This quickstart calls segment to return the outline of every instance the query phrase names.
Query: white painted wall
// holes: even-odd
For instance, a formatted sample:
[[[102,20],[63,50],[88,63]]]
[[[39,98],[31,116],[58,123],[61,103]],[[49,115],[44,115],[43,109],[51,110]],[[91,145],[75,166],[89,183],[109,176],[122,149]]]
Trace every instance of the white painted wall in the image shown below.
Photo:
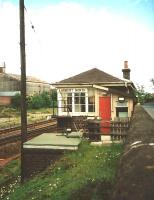
[[[95,99],[95,112],[87,112],[88,110],[88,88],[84,88],[84,90],[86,93],[86,101],[87,105],[86,108],[86,112],[74,112],[74,108],[71,113],[70,111],[69,114],[70,115],[73,116],[90,116],[99,117],[99,97],[106,96],[106,92],[99,89],[94,89]],[[111,94],[111,116],[112,120],[114,120],[116,116],[116,109],[119,95],[113,94]],[[63,116],[64,116],[68,115],[68,113],[67,112],[63,112],[61,106],[62,106],[61,101],[62,100],[61,89],[58,89],[57,91],[58,105],[59,109],[58,110],[58,115]],[[133,109],[133,100],[129,98],[126,98],[126,100],[128,108],[128,117],[132,117],[131,116]],[[75,92],[75,88],[72,88],[72,92]],[[74,105],[74,102],[73,103]]]

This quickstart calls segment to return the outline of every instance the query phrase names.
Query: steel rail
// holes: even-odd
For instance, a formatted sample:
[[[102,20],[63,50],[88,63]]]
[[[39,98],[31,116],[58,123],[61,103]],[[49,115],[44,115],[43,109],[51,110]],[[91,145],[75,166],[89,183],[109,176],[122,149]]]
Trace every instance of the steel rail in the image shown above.
[[[42,121],[38,123],[34,123],[27,126],[27,138],[29,139],[49,130],[54,132],[55,130],[56,132],[57,124],[55,120],[47,120],[42,122]],[[19,141],[21,140],[21,130],[18,126],[16,129],[8,129],[3,132],[3,135],[1,132],[0,137],[0,145],[8,144],[9,143]]]

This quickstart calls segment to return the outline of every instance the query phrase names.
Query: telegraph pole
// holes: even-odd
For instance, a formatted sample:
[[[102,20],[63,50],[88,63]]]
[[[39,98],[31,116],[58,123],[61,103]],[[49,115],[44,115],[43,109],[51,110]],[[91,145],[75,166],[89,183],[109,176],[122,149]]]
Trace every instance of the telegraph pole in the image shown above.
[[[27,114],[26,97],[26,66],[25,49],[25,30],[24,13],[24,0],[19,0],[20,18],[20,50],[21,68],[21,182],[25,181],[24,180],[25,174],[24,165],[24,153],[23,144],[27,139]]]

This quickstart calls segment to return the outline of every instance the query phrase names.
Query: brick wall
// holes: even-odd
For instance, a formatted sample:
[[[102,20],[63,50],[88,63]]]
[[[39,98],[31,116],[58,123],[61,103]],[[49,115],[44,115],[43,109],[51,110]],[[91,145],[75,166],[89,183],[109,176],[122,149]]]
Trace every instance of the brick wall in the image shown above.
[[[11,97],[4,96],[0,96],[0,105],[9,105],[11,102]]]
[[[42,171],[48,167],[49,165],[54,164],[55,160],[59,159],[63,154],[63,151],[61,150],[57,150],[39,149],[24,149],[24,167],[23,174],[25,179],[29,178],[29,177],[38,173]]]

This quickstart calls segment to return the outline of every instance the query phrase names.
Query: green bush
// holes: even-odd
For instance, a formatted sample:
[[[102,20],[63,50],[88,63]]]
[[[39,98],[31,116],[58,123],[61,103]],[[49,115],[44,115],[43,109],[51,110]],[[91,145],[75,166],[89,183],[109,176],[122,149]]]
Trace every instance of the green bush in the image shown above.
[[[28,97],[27,101],[28,105],[28,108],[33,109],[46,108],[50,107],[51,103],[50,93],[48,92],[43,92],[40,94],[36,94],[32,96]]]
[[[11,106],[14,108],[19,109],[21,104],[21,96],[18,92],[17,94],[14,94],[16,95],[12,97],[11,102]]]
[[[27,99],[27,108],[30,109],[38,109],[43,108],[56,107],[57,105],[57,92],[54,90],[52,93],[48,92],[45,91],[40,94],[35,94],[31,96],[28,96]],[[11,107],[12,106],[14,108],[19,109],[21,105],[20,106],[21,102],[21,96],[20,94],[16,94],[16,95],[12,97]]]
[[[41,96],[36,94],[37,95],[33,95],[30,99],[30,101],[28,101],[28,108],[36,109],[40,109],[39,108],[43,107],[43,100]]]
[[[41,95],[42,99],[43,107],[47,108],[51,106],[51,96],[49,92],[43,92]]]

